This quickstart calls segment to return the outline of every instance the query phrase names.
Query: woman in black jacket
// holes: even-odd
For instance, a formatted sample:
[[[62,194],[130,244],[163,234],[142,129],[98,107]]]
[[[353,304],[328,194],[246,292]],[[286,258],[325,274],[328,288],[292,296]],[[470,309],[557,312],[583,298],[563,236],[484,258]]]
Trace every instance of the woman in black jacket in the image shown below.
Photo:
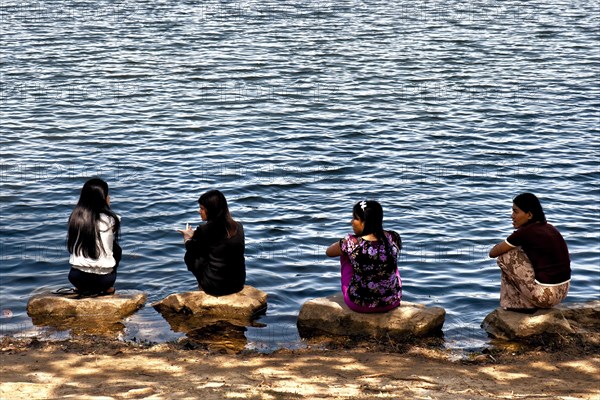
[[[233,220],[230,214],[225,196],[219,190],[210,190],[200,196],[198,202],[200,207],[199,212],[204,223],[198,226],[194,231],[190,226],[185,230],[179,230],[183,234],[186,250],[184,259],[188,269],[196,276],[200,289],[211,295],[219,296],[237,293],[243,289],[246,277],[244,252],[245,248],[244,230],[242,224]]]

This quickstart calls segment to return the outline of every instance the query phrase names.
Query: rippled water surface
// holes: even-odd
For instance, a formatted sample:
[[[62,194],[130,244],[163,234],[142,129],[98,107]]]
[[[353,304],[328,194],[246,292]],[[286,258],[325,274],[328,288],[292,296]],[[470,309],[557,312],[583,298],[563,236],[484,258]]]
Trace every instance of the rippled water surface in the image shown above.
[[[234,217],[244,224],[246,230],[248,283],[269,293],[269,310],[260,321],[266,326],[247,331],[249,346],[267,349],[300,345],[295,323],[301,304],[311,298],[335,294],[339,289],[338,260],[324,258],[325,247],[350,231],[351,206],[360,199],[379,199],[385,210],[385,227],[398,231],[405,242],[400,266],[405,300],[444,307],[448,312],[444,332],[449,347],[474,347],[486,340],[478,324],[499,302],[499,270],[486,254],[491,246],[511,233],[510,208],[513,195],[526,190],[540,195],[549,220],[564,234],[572,255],[573,281],[568,301],[598,299],[600,291],[600,179],[598,3],[590,1],[438,1],[428,2],[350,1],[220,1],[76,1],[33,2],[8,0],[0,6],[2,40],[1,75],[1,300],[3,334],[40,334],[26,314],[26,301],[35,290],[67,286],[68,256],[64,246],[67,219],[85,179],[99,175],[110,183],[113,209],[122,216],[122,243],[125,253],[116,288],[145,290],[151,303],[173,292],[193,290],[196,282],[184,265],[182,239],[175,229],[199,221],[196,199],[206,189],[217,188],[226,193]],[[151,307],[144,308],[129,321],[124,337],[155,341],[173,340],[179,337]]]

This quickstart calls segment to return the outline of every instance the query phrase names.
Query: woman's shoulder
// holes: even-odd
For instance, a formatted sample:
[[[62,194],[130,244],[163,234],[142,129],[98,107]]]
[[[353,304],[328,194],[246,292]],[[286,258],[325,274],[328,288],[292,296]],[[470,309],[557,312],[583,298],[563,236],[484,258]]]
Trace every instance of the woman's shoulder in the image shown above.
[[[357,242],[360,237],[354,234],[350,233],[347,233],[342,239],[343,241],[352,242]]]
[[[100,213],[100,219],[99,217],[98,223],[100,226],[109,227],[113,226],[115,223],[115,219],[110,215],[104,213]],[[120,221],[120,216],[119,216],[115,214],[115,215]]]
[[[400,234],[395,231],[391,230],[386,230],[388,231],[384,231],[384,233],[387,237],[395,242],[399,243],[401,240]]]
[[[544,237],[548,237],[548,235],[561,235],[556,228],[550,224],[546,222],[535,222],[521,227],[512,232],[507,239],[511,244],[515,245],[521,245],[521,241],[525,241],[538,240],[535,238]]]
[[[244,235],[244,231],[243,224],[240,222],[236,220],[234,220],[236,232],[235,230],[235,236],[241,236],[243,239]]]
[[[360,237],[355,235],[351,233],[348,233],[339,241],[341,246],[344,248],[350,246],[356,246],[360,241]]]
[[[544,225],[542,229],[550,235],[556,237],[561,237],[562,239],[562,235],[558,229],[550,223],[547,222],[542,225]]]
[[[536,234],[540,232],[557,231],[557,229],[548,222],[541,222],[537,222],[531,223],[520,228],[515,231],[515,233],[519,233],[523,235],[528,234]]]

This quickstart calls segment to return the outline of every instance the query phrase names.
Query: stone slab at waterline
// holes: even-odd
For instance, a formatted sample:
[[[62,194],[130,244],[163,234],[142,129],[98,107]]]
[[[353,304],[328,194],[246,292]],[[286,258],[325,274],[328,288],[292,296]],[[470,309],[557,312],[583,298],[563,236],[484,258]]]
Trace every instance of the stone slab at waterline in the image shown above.
[[[117,291],[114,295],[78,298],[77,295],[56,295],[50,291],[46,291],[33,295],[29,300],[27,306],[27,312],[35,325],[57,325],[54,323],[62,323],[66,320],[86,320],[106,322],[120,321],[144,306],[147,296],[142,292],[133,290]]]
[[[423,337],[437,334],[441,331],[445,318],[445,310],[440,307],[427,307],[423,305],[403,301],[400,307],[384,313],[360,313],[350,310],[345,303],[341,293],[335,295],[310,300],[304,303],[300,311],[297,324],[301,336],[312,336],[322,334],[329,334],[341,336],[350,336],[387,337],[399,339],[410,337]]]
[[[498,308],[486,316],[481,326],[489,334],[495,338],[507,340],[517,340],[552,334],[566,336],[576,335],[589,344],[600,344],[600,300],[581,303],[564,303],[550,309],[541,309],[532,314],[519,313]]]
[[[172,294],[160,301],[151,305],[167,319],[171,314],[180,315],[217,320],[249,321],[265,311],[267,307],[267,293],[246,284],[242,291],[230,295],[220,296],[213,296],[201,291],[196,291]]]

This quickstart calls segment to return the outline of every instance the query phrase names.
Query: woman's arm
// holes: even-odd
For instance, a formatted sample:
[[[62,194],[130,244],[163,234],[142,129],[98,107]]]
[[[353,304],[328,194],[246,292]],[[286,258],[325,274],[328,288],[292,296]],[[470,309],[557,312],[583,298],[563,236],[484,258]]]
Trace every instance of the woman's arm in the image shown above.
[[[500,256],[500,255],[505,253],[514,248],[513,246],[509,245],[506,241],[502,241],[494,246],[490,251],[489,253],[489,257],[494,258]]]
[[[336,257],[342,255],[341,250],[339,240],[328,247],[326,251],[326,255],[330,257]]]

